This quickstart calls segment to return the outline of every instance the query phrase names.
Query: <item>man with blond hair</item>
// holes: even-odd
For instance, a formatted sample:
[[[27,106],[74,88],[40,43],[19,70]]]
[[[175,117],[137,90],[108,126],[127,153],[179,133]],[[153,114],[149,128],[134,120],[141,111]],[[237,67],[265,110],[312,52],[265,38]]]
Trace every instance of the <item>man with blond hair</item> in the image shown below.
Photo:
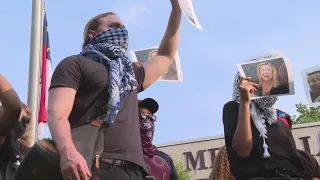
[[[172,10],[167,29],[160,45],[156,56],[146,63],[139,67],[132,63],[128,57],[128,33],[119,17],[113,13],[100,14],[89,21],[84,29],[84,41],[81,54],[68,57],[59,63],[53,75],[49,92],[48,115],[48,124],[53,139],[60,155],[61,172],[65,180],[88,180],[94,170],[100,179],[135,180],[141,180],[148,172],[143,158],[139,127],[138,106],[137,94],[152,85],[168,68],[173,61],[177,50],[180,32],[181,10],[177,0],[171,0]]]

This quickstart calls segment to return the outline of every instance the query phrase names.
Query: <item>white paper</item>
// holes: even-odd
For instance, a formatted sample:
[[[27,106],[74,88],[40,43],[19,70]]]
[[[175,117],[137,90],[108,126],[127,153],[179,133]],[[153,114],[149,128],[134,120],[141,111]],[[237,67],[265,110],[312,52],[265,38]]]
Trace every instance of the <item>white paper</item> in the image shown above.
[[[314,66],[303,70],[302,73],[302,79],[304,86],[305,92],[309,105],[313,107],[317,107],[320,106],[320,80],[319,82],[320,76],[320,66]],[[312,89],[311,82],[312,80],[313,82],[314,87]],[[310,80],[310,84],[309,82]]]
[[[262,54],[264,55],[257,56],[246,61],[246,63],[237,64],[237,67],[242,78],[243,77],[251,77],[251,81],[259,85],[255,94],[251,94],[251,99],[255,99],[264,97],[269,96],[274,96],[293,95],[295,94],[294,85],[293,75],[291,63],[289,59],[284,52],[279,51],[273,52]],[[262,66],[269,68],[268,72],[269,72],[267,79],[269,78],[269,82],[272,82],[272,86],[268,93],[264,93],[265,91],[263,87],[269,86],[267,85],[262,85],[267,83],[262,76],[265,76],[260,72],[263,68]]]
[[[166,73],[159,78],[158,81],[167,81],[178,82],[182,82],[183,80],[181,65],[179,56],[177,51],[175,58],[173,62]],[[138,50],[130,51],[131,56],[133,60],[133,62],[139,62],[144,63],[150,60],[150,59],[157,51],[158,47],[150,47],[152,48],[147,48]]]
[[[187,18],[191,24],[198,28],[198,29],[203,30],[199,22],[195,13],[194,8],[192,2],[192,0],[178,0],[180,7],[182,11]]]

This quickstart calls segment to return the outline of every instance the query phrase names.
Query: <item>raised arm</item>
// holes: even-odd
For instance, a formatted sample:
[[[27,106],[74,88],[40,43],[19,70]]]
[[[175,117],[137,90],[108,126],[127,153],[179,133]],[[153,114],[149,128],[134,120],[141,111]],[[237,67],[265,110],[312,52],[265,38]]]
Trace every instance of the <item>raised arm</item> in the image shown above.
[[[172,6],[172,10],[166,31],[164,36],[158,49],[157,53],[150,61],[146,62],[143,66],[145,70],[145,77],[144,81],[143,86],[144,89],[148,88],[154,82],[162,75],[163,75],[172,63],[176,54],[180,37],[181,10],[178,3],[178,0],[171,0]]]
[[[240,103],[237,126],[234,134],[232,143],[233,149],[237,152],[238,156],[242,157],[243,158],[247,158],[249,157],[252,150],[253,142],[251,125],[250,112],[250,102],[251,104],[250,96],[250,92],[255,92],[256,90],[257,84],[253,83],[249,81],[251,78],[242,78],[239,86],[240,92]]]
[[[0,101],[2,105],[0,111],[0,136],[6,136],[14,125],[18,120],[20,116],[21,112],[21,106],[19,97],[15,90],[12,87],[8,81],[0,74]]]

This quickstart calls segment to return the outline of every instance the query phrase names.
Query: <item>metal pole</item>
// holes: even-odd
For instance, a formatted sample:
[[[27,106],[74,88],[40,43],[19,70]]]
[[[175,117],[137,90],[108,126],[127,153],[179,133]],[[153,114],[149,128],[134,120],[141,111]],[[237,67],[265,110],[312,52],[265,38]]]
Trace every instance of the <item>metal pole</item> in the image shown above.
[[[30,121],[29,128],[27,128],[27,133],[29,137],[27,144],[28,147],[31,147],[36,141],[37,122],[38,104],[39,86],[40,78],[39,73],[40,75],[40,66],[41,58],[40,60],[41,50],[41,40],[42,26],[41,28],[42,20],[42,0],[32,0],[32,13],[31,30],[30,53],[29,73],[28,94],[28,98],[27,102],[32,114],[32,121]]]

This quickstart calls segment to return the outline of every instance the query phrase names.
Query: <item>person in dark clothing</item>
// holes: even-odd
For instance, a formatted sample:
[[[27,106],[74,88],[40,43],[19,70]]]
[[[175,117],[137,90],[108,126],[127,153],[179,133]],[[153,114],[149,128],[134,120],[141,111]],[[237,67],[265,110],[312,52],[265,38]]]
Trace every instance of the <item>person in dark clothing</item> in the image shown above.
[[[178,176],[173,161],[169,155],[157,149],[157,147],[152,143],[154,134],[156,117],[154,114],[158,111],[159,107],[158,103],[154,99],[150,98],[146,98],[138,103],[139,112],[140,126],[141,141],[143,152],[143,156],[147,167],[149,171],[149,175],[145,178],[148,180],[178,180]]]
[[[300,156],[299,156],[302,163],[302,164],[304,171],[303,170],[305,178],[308,178],[308,180],[319,180],[320,176],[320,167],[317,161],[314,156],[312,156],[309,152],[297,149]],[[292,127],[292,120],[290,115],[278,109],[277,108],[277,113],[278,119],[282,120],[285,124],[287,124],[291,131]]]
[[[149,61],[138,67],[131,62],[128,57],[128,32],[119,17],[113,13],[103,13],[91,19],[87,24],[84,31],[84,41],[81,54],[72,56],[61,61],[54,71],[49,89],[48,112],[48,126],[60,156],[61,171],[64,178],[70,180],[87,180],[91,175],[91,171],[101,179],[134,180],[139,180],[143,178],[143,174],[147,174],[147,169],[143,158],[139,127],[138,106],[137,94],[150,86],[167,70],[174,59],[178,45],[180,33],[181,11],[178,0],[171,0],[172,10],[165,34],[156,55]],[[94,163],[95,167],[91,168]]]
[[[233,96],[233,100],[225,104],[223,110],[223,118],[225,141],[232,175],[238,180],[261,179],[275,178],[282,179],[300,179],[304,178],[303,173],[303,167],[299,157],[291,131],[284,122],[278,119],[276,111],[274,107],[277,97],[266,97],[250,101],[250,93],[255,93],[257,84],[250,82],[250,78],[242,78],[238,72],[234,82]]]
[[[17,169],[19,165],[21,160],[20,153],[20,144],[18,140],[25,132],[26,127],[29,122],[30,118],[30,112],[25,104],[21,102],[17,94],[8,81],[0,74],[0,101],[2,105],[0,107],[0,154],[0,180],[11,180]]]

